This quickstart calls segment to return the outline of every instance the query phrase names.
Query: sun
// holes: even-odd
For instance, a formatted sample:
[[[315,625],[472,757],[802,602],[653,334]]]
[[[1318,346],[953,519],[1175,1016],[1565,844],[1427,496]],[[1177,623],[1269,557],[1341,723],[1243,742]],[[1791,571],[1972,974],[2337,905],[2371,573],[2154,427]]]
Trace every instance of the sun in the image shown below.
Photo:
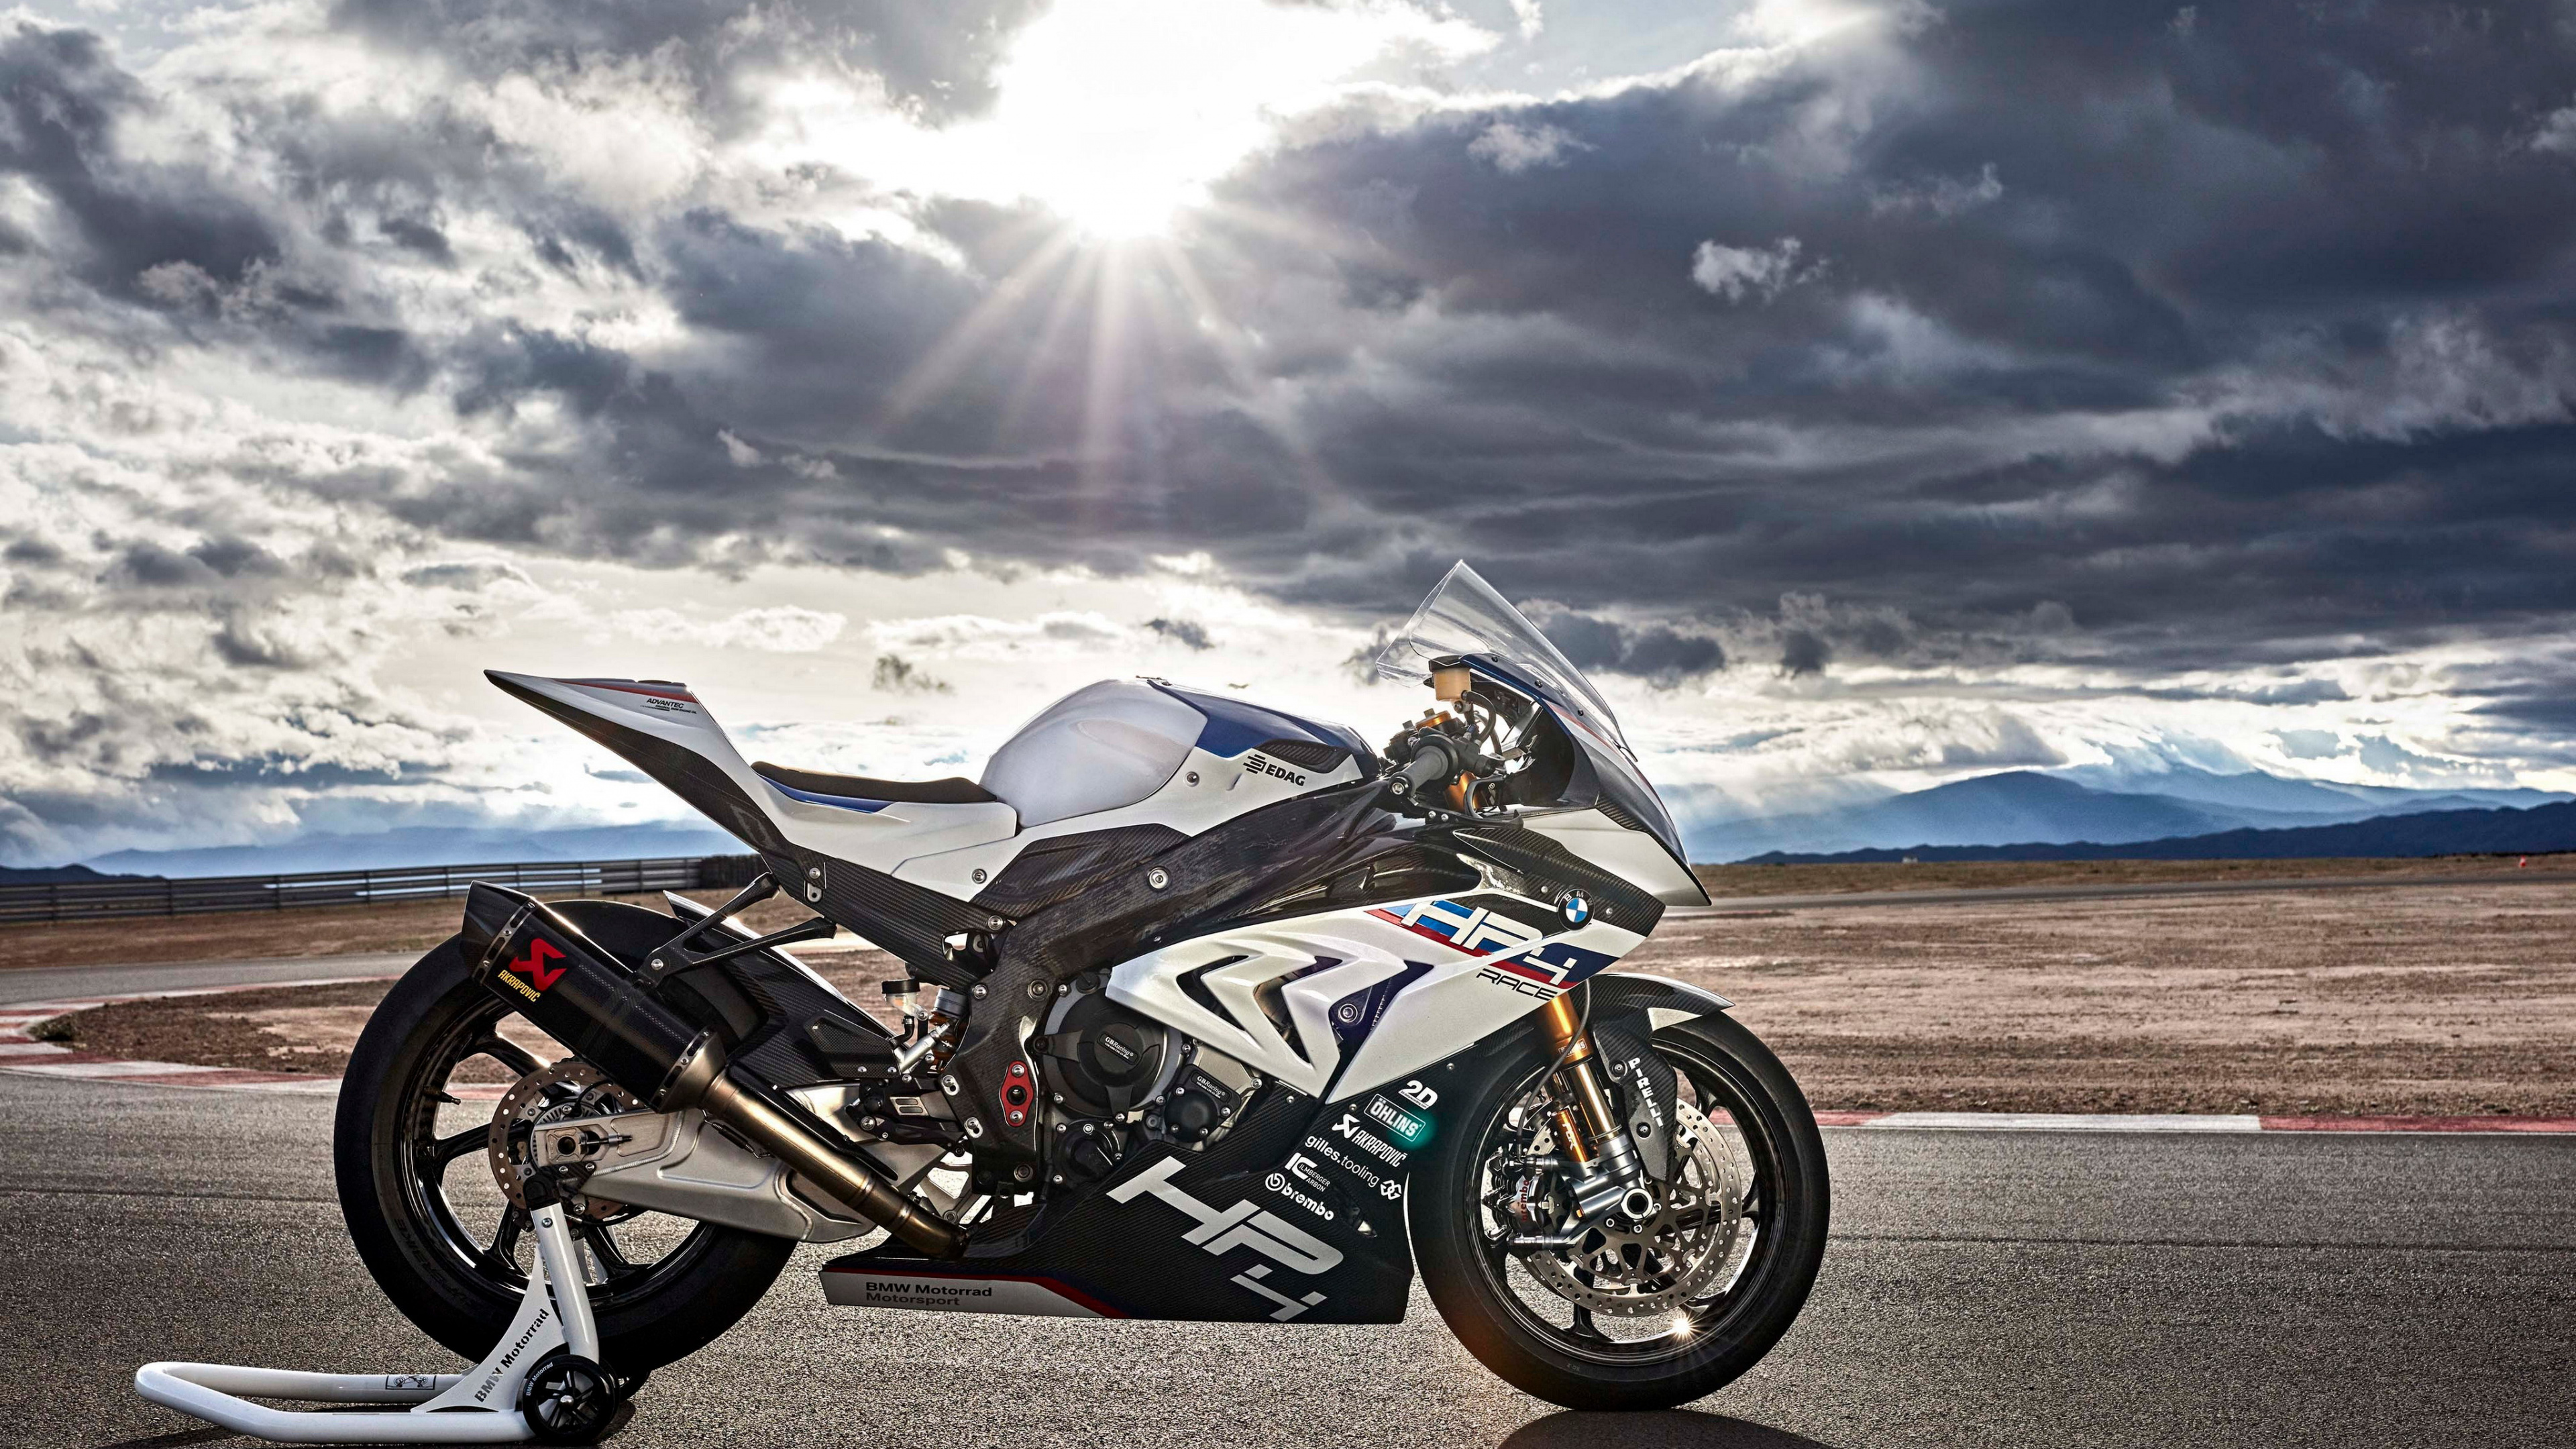
[[[1121,240],[1166,232],[1176,216],[1207,201],[1210,185],[1273,140],[1281,120],[1325,103],[1351,74],[1403,46],[1466,44],[1410,6],[1294,6],[1255,0],[1065,0],[1022,30],[995,71],[996,106],[980,126],[1014,189],[1093,237]]]

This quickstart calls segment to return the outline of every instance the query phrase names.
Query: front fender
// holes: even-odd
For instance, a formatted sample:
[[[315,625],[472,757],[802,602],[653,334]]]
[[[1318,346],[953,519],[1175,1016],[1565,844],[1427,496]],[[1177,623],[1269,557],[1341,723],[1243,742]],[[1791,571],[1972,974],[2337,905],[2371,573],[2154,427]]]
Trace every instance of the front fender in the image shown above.
[[[1664,977],[1631,973],[1605,972],[1591,979],[1591,1015],[1596,1021],[1612,1015],[1641,1011],[1647,1015],[1650,1030],[1658,1030],[1689,1018],[1721,1014],[1731,1009],[1733,1002],[1708,990]]]

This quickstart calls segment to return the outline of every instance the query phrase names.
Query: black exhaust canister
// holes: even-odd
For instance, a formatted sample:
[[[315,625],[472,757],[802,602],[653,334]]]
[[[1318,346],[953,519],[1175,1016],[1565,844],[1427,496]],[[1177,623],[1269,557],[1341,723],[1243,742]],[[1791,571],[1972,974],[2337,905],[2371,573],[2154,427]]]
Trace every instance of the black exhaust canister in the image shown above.
[[[550,907],[516,891],[478,882],[469,889],[463,943],[479,983],[566,1047],[657,1111],[680,1111],[697,1104],[723,1066],[723,1052],[713,1038],[652,997],[633,974]]]
[[[659,1113],[700,1108],[787,1164],[806,1182],[930,1257],[956,1257],[966,1245],[965,1232],[914,1200],[875,1167],[843,1156],[757,1093],[728,1078],[725,1051],[712,1032],[699,1030],[653,997],[637,977],[554,910],[516,891],[476,882],[469,892],[460,943],[480,984]]]

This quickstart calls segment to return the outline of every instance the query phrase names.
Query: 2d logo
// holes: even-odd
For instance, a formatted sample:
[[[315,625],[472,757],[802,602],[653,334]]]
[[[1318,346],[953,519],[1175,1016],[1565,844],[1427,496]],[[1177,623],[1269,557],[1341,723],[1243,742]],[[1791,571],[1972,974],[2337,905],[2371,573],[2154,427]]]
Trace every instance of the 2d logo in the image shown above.
[[[1591,908],[1587,898],[1581,891],[1569,891],[1560,902],[1560,912],[1569,925],[1580,927],[1587,923],[1591,915]]]

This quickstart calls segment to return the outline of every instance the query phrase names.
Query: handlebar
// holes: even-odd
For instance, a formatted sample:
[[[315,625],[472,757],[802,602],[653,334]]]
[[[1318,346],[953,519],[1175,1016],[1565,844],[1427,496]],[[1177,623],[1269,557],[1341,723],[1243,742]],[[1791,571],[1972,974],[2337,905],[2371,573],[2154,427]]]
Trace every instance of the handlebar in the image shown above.
[[[1389,790],[1398,797],[1411,798],[1427,787],[1448,781],[1470,768],[1470,762],[1459,757],[1467,752],[1458,742],[1429,731],[1414,737],[1414,753],[1402,766],[1387,777]]]

